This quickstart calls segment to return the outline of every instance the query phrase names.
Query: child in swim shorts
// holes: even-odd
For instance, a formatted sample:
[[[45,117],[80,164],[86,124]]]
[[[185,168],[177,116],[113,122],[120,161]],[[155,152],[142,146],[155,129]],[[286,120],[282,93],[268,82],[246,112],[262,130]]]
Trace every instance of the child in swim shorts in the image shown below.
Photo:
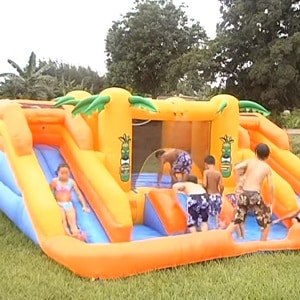
[[[178,182],[173,185],[173,189],[177,192],[184,192],[188,196],[187,203],[187,209],[188,213],[187,224],[188,230],[192,233],[197,231],[197,227],[200,223],[201,227],[201,231],[207,231],[208,228],[207,223],[209,210],[209,205],[205,189],[199,184],[198,185],[198,180],[196,176],[192,175],[188,175],[186,182]]]
[[[187,176],[190,174],[192,167],[192,159],[189,153],[179,149],[173,149],[169,150],[159,150],[155,152],[155,156],[160,162],[160,168],[158,174],[157,182],[158,186],[160,186],[165,164],[169,164],[171,166],[170,171],[171,179],[173,184],[179,181],[179,179],[177,176],[179,173],[182,177],[182,181],[184,182],[187,180]]]
[[[210,229],[219,229],[219,216],[221,211],[222,205],[222,196],[224,189],[222,175],[220,171],[216,170],[215,165],[215,159],[212,155],[208,155],[204,160],[205,164],[205,169],[203,173],[203,187],[205,188],[208,195],[209,207],[209,221]]]

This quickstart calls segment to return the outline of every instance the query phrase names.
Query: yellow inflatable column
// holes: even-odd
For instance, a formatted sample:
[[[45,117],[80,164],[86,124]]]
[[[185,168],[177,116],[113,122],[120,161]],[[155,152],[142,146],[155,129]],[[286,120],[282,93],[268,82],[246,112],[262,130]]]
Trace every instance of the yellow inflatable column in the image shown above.
[[[191,134],[191,153],[193,160],[202,171],[204,170],[204,159],[210,152],[210,122],[208,121],[193,121],[192,123]]]
[[[99,115],[99,132],[100,150],[106,155],[105,163],[107,168],[117,182],[122,188],[126,192],[131,190],[131,172],[132,150],[132,125],[131,110],[129,101],[130,93],[124,89],[118,88],[108,88],[100,93],[101,96],[110,96],[110,102],[106,105],[104,110]]]
[[[98,137],[99,139],[98,132],[98,113],[96,112],[90,116],[88,117],[84,115],[81,115],[86,122],[90,128],[92,132],[93,138],[93,147],[95,151],[99,150],[99,144]],[[66,94],[66,96],[72,96],[77,100],[83,100],[91,96],[91,94],[83,90],[75,90]]]
[[[213,97],[211,101],[218,107],[223,107],[223,110],[220,111],[214,120],[212,120],[211,129],[211,143],[210,152],[216,159],[217,166],[220,170],[222,174],[224,179],[224,183],[226,187],[235,187],[235,181],[233,171],[233,166],[237,159],[238,143],[239,112],[238,101],[235,97],[228,95],[220,95]],[[224,105],[226,102],[226,106]]]

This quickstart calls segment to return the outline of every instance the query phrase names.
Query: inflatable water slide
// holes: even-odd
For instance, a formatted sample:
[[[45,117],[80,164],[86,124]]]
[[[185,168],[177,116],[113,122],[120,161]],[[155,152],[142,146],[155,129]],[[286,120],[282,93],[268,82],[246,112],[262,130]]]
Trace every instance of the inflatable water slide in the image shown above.
[[[289,152],[286,135],[276,127],[276,133],[272,123],[258,114],[239,114],[239,101],[230,95],[219,95],[208,101],[188,101],[178,98],[170,98],[166,100],[153,100],[131,95],[128,91],[117,88],[110,88],[94,96],[82,91],[75,91],[56,101],[0,100],[0,208],[18,227],[23,233],[40,246],[44,253],[79,276],[108,279],[128,276],[145,272],[225,257],[232,257],[265,250],[300,249],[299,226],[288,223],[273,230],[268,241],[249,240],[238,243],[227,230],[215,230],[186,235],[186,199],[184,195],[177,195],[168,186],[157,188],[150,184],[132,186],[132,120],[161,120],[166,133],[170,124],[190,124],[184,136],[189,137],[190,151],[194,159],[194,170],[201,179],[201,151],[203,144],[199,138],[204,132],[208,138],[206,151],[219,158],[219,167],[223,175],[227,194],[233,193],[235,183],[232,167],[235,162],[253,155],[252,149],[258,141],[265,141],[271,146],[272,154],[270,161],[274,171],[275,195],[274,213],[279,217],[297,209],[297,180],[299,174],[291,168],[299,164],[299,160]],[[79,227],[87,233],[87,241],[83,242],[69,236],[64,232],[59,208],[49,186],[51,179],[56,176],[56,168],[63,161],[70,166],[71,172],[91,209],[90,213],[83,212],[78,199],[74,193],[73,199]],[[174,147],[169,136],[162,141],[162,147]],[[230,205],[223,202],[228,214],[232,213]],[[276,138],[276,134],[283,135],[285,140]],[[140,173],[136,182],[144,175]],[[285,234],[276,235],[277,231]]]

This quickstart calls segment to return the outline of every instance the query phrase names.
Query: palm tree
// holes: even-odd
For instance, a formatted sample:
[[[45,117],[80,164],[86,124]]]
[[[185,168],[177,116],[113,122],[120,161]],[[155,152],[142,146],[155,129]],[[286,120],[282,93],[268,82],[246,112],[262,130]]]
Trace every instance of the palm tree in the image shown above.
[[[51,76],[43,74],[51,67],[49,65],[45,65],[40,68],[37,67],[36,56],[34,52],[32,52],[29,58],[28,65],[23,69],[16,63],[8,58],[8,63],[15,69],[16,73],[4,73],[0,74],[0,77],[4,77],[4,82],[1,83],[0,88],[0,92],[2,96],[10,98],[16,98],[39,99],[49,99],[53,98],[54,82],[54,78]]]

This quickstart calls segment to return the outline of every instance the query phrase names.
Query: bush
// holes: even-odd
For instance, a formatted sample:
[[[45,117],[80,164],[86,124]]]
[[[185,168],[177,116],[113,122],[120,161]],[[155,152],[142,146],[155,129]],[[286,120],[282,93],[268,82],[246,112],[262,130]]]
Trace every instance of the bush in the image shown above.
[[[293,110],[290,115],[285,114],[276,112],[272,112],[270,118],[270,120],[280,127],[282,128],[293,129],[300,128],[300,109],[295,109],[297,110]]]

